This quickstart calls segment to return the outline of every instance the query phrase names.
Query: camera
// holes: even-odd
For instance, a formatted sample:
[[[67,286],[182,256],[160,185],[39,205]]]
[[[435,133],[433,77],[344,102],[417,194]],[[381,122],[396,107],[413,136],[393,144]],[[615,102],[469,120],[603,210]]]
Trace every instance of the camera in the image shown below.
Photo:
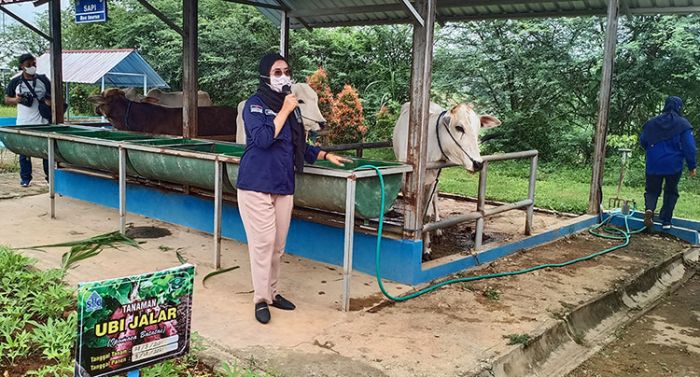
[[[31,107],[33,103],[33,99],[34,99],[32,95],[28,93],[22,93],[24,94],[19,94],[20,99],[19,100],[19,104],[29,107]]]

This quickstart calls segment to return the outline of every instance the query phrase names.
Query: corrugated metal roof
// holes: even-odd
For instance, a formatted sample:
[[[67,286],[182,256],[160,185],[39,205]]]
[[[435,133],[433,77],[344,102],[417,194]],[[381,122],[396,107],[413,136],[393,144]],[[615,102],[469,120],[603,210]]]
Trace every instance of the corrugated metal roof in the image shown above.
[[[146,75],[148,87],[168,88],[169,86],[145,60],[140,54],[133,49],[113,49],[109,50],[65,50],[62,55],[63,63],[63,82],[97,84],[101,82],[102,77],[106,77],[104,82],[110,86],[131,87],[142,87],[144,82],[144,75]],[[37,72],[51,76],[50,55],[46,53],[37,58]]]
[[[292,28],[312,27],[310,28],[381,24],[407,23],[414,22],[401,0],[253,0],[258,3],[287,9],[291,18],[290,23]],[[437,0],[437,22],[508,18],[562,17],[579,16],[605,15],[607,9],[606,0],[570,0],[552,1],[530,0]],[[700,13],[700,0],[621,0],[621,15],[681,14]],[[280,25],[282,12],[277,9],[258,7],[257,9],[274,23]]]

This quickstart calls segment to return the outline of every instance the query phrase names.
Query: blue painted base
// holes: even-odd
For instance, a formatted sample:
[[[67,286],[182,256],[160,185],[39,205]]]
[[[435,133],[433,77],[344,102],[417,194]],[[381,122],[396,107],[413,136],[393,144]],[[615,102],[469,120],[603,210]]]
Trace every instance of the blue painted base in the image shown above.
[[[678,227],[694,230],[700,232],[700,221],[678,218],[672,218],[672,225]],[[639,211],[638,211],[633,214],[634,218],[640,219],[644,219],[644,213]]]
[[[127,212],[133,213],[185,226],[208,233],[213,233],[213,224],[214,204],[212,200],[133,184],[127,184]],[[343,243],[344,229],[333,227],[294,218],[292,221],[286,247],[288,253],[318,261],[341,266],[343,261]],[[118,183],[114,180],[58,169],[56,173],[56,192],[62,195],[94,203],[112,208],[118,208]],[[422,242],[382,238],[382,276],[388,279],[408,284],[420,284],[420,271],[422,248]],[[375,274],[375,253],[376,237],[355,232],[354,245],[353,268],[369,274]],[[246,243],[246,237],[238,209],[235,205],[225,202],[222,207],[222,236]]]
[[[485,264],[506,256],[510,255],[518,251],[535,247],[586,229],[598,222],[597,217],[590,217],[569,225],[542,233],[504,245],[483,251],[477,254],[460,259],[422,271],[423,277],[423,281],[429,281],[455,272]]]
[[[664,231],[659,223],[655,223],[652,230],[655,233],[667,233],[692,245],[696,245],[700,244],[700,236],[697,229],[700,229],[700,223],[689,220],[679,219],[672,219],[673,228]],[[641,229],[644,225],[643,219],[643,215],[640,217],[638,212],[635,212],[633,216],[628,219],[628,224],[631,230]],[[624,217],[618,216],[611,221],[612,225],[623,227],[625,226]],[[688,225],[691,228],[680,226],[680,224]],[[606,219],[610,214],[605,214]]]
[[[471,267],[490,262],[523,249],[531,248],[583,230],[597,222],[597,218],[591,217],[566,226],[481,252],[476,256],[469,256],[426,269],[422,269],[422,241],[381,239],[381,272],[383,278],[412,285],[428,282]],[[127,184],[127,211],[141,215],[211,233],[213,229],[213,200],[131,184]],[[342,266],[344,229],[294,218],[292,221],[286,249],[288,253],[331,264]],[[118,209],[118,183],[114,180],[61,170],[56,170],[56,192],[66,196]],[[355,232],[354,245],[353,268],[372,275],[376,274],[375,255],[376,237]],[[225,202],[222,207],[222,236],[245,242],[245,234],[237,207]]]

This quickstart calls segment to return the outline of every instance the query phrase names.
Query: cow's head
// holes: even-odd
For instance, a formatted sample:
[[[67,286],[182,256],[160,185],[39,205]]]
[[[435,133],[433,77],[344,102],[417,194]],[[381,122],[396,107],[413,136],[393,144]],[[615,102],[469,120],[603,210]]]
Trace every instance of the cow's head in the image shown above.
[[[490,115],[480,115],[475,112],[472,104],[466,104],[462,103],[451,108],[441,119],[438,131],[443,152],[447,157],[449,161],[460,165],[470,172],[480,171],[483,166],[483,161],[480,154],[479,141],[479,131],[483,128],[492,128],[500,125],[502,121]]]
[[[124,93],[127,99],[134,102],[143,102],[146,97],[140,91],[135,88],[131,87],[124,89]]]
[[[292,85],[292,92],[297,97],[300,111],[303,117],[304,126],[307,131],[312,131],[317,132],[324,128],[327,122],[321,113],[318,104],[318,95],[307,83],[296,83]]]
[[[139,92],[136,88],[130,87],[123,90],[126,97],[129,101],[143,103],[159,104],[159,98],[149,95],[154,91],[159,89],[154,89],[149,92],[148,95],[144,95]]]
[[[104,92],[98,95],[91,96],[87,99],[95,104],[95,113],[104,116],[109,119],[112,118],[116,108],[123,108],[128,100],[123,90],[114,88],[105,90]]]

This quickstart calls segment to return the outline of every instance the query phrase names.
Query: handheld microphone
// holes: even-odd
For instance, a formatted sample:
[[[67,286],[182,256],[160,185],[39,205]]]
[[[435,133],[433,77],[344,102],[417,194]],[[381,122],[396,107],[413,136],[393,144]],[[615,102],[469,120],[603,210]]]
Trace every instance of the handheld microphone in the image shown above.
[[[298,106],[294,109],[294,113],[297,123],[298,123],[303,126],[303,121],[301,113],[299,108]],[[291,86],[289,85],[284,85],[282,88],[283,93],[287,94],[291,94]]]

